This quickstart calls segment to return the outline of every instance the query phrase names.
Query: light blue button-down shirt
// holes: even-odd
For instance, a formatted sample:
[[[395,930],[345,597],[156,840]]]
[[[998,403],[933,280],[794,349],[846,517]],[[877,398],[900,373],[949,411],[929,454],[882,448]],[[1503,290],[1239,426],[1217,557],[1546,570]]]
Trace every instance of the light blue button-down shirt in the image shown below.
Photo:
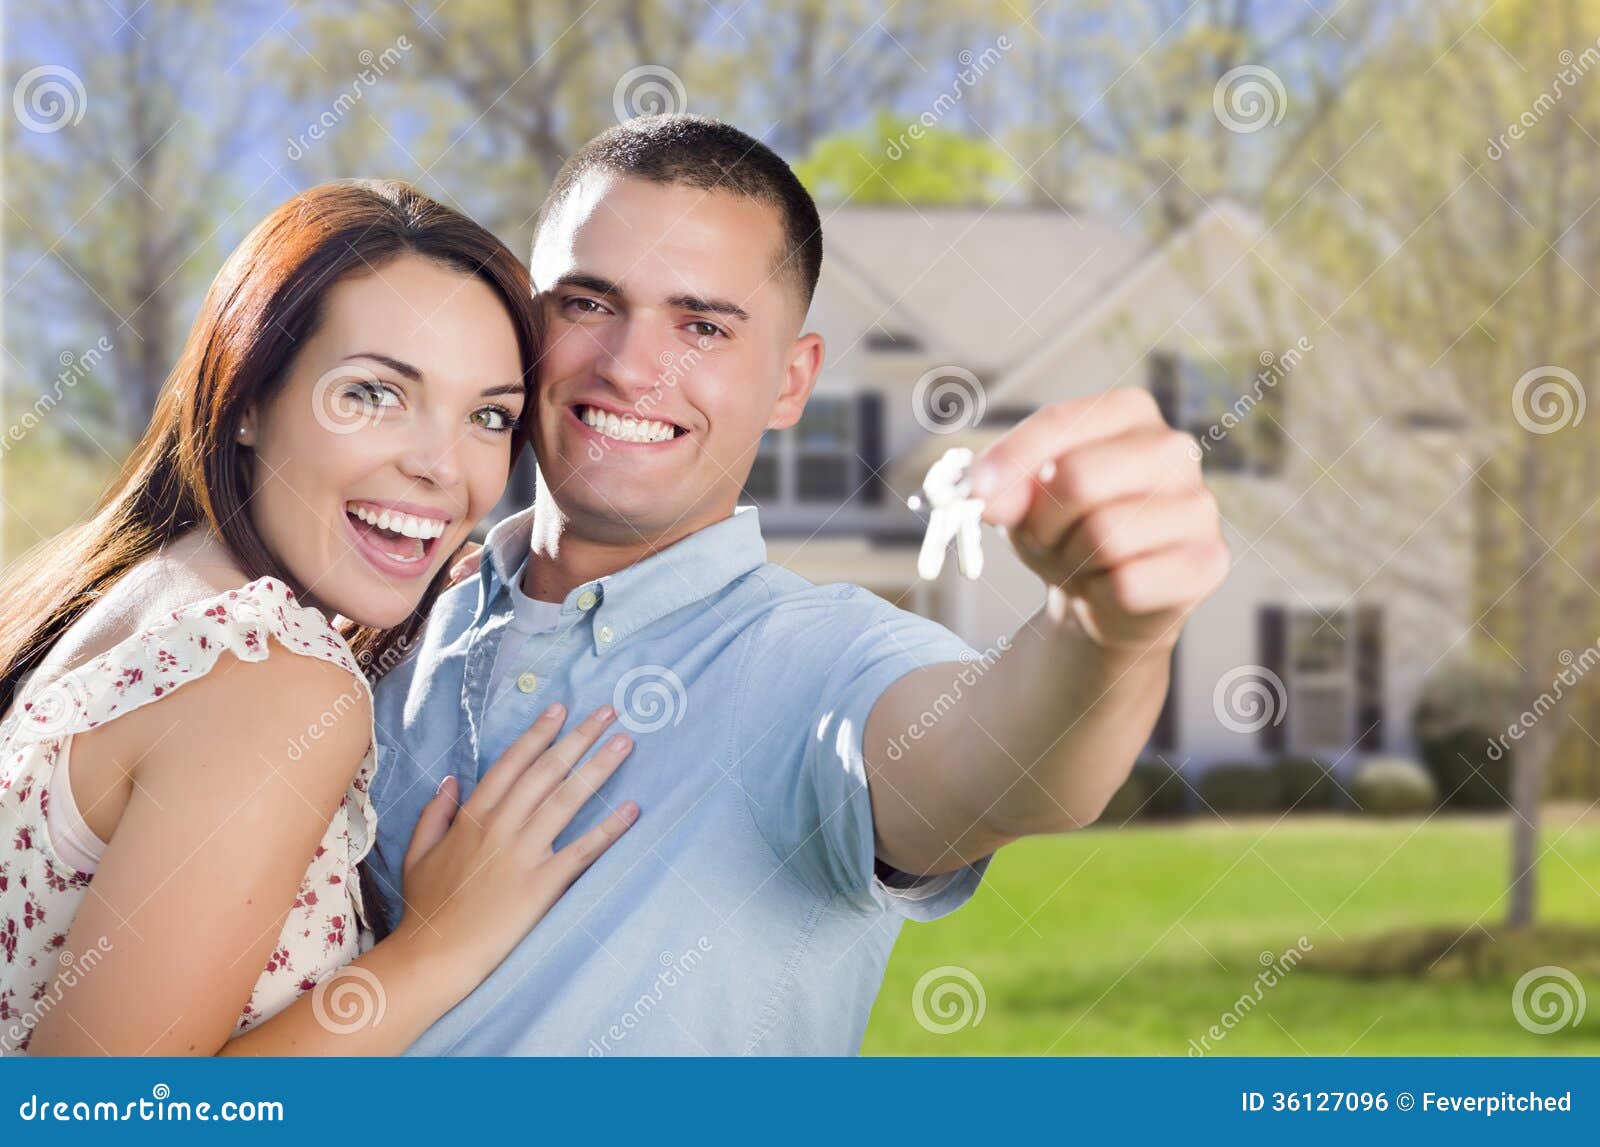
[[[402,915],[400,863],[421,810],[447,774],[459,777],[463,800],[506,748],[553,701],[565,704],[571,722],[609,702],[637,743],[628,759],[556,842],[557,848],[592,827],[625,798],[639,801],[642,818],[569,891],[486,982],[424,1033],[408,1054],[855,1054],[902,921],[935,918],[967,901],[988,862],[896,889],[875,877],[873,824],[861,749],[863,724],[884,688],[912,669],[975,656],[947,629],[850,585],[817,586],[768,561],[755,509],[744,509],[624,570],[576,588],[563,600],[557,629],[527,638],[515,670],[491,681],[498,646],[513,615],[508,587],[529,555],[532,510],[505,519],[488,534],[480,574],[440,596],[416,651],[380,681],[376,691],[379,763],[371,794],[380,817],[374,864],[393,921]]]

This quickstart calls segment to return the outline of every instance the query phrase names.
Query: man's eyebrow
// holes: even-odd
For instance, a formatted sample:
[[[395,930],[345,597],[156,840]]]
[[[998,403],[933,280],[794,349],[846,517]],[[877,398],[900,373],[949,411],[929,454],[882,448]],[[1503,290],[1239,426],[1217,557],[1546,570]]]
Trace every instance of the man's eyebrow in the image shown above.
[[[552,289],[563,286],[580,288],[608,298],[620,297],[622,293],[621,289],[615,282],[587,272],[573,271],[560,275],[552,285]]]
[[[417,367],[379,352],[358,352],[345,357],[345,361],[362,358],[380,363],[410,381],[423,382],[423,374]],[[484,396],[525,394],[525,387],[519,383],[504,383],[484,388],[481,393]]]
[[[702,298],[698,296],[686,294],[679,294],[668,297],[667,301],[670,305],[680,309],[728,316],[747,322],[750,316],[743,308],[730,301],[712,298]]]
[[[667,297],[667,305],[680,309],[727,316],[743,321],[749,321],[749,313],[742,307],[728,300],[704,297],[688,293],[680,293]],[[559,276],[552,285],[552,289],[563,286],[580,288],[605,298],[622,298],[624,293],[618,284],[604,277],[581,271],[572,271]]]

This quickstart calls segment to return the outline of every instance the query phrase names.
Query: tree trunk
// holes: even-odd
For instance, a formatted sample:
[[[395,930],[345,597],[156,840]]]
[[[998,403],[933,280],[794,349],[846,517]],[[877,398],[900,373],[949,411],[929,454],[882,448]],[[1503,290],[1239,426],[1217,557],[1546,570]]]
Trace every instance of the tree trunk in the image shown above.
[[[1540,801],[1547,764],[1555,743],[1554,731],[1547,731],[1542,721],[1515,748],[1515,765],[1511,779],[1512,842],[1510,880],[1506,925],[1513,930],[1531,927],[1536,918],[1538,885],[1537,872]]]

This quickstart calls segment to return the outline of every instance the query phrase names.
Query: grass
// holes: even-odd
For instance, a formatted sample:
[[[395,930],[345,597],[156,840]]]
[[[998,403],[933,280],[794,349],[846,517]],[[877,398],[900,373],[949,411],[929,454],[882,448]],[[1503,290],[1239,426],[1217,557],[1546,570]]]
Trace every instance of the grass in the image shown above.
[[[1521,944],[1508,972],[1480,980],[1461,976],[1461,961],[1445,961],[1425,977],[1354,978],[1315,967],[1370,948],[1372,937],[1409,934],[1433,926],[1498,928],[1504,915],[1510,831],[1504,818],[1455,816],[1393,821],[1326,816],[1183,823],[1088,831],[1018,843],[998,856],[976,898],[959,912],[929,925],[908,924],[901,934],[864,1042],[864,1054],[949,1055],[1189,1055],[1192,1047],[1222,1055],[1495,1055],[1600,1054],[1600,981],[1592,964],[1576,967],[1569,946]],[[1541,838],[1540,913],[1543,922],[1600,928],[1600,813],[1552,809]],[[1566,960],[1595,999],[1582,1022],[1545,1036],[1525,1031],[1512,1012],[1512,994],[1519,970]],[[927,1030],[912,1008],[918,978],[946,964],[965,968],[982,984],[984,1015],[945,1035]],[[1240,996],[1256,994],[1258,973],[1303,937],[1312,951],[1304,967],[1292,967],[1247,1007],[1235,1008]],[[924,1012],[937,1024],[942,1014],[936,1003]],[[1216,1024],[1222,1040],[1205,1035]]]

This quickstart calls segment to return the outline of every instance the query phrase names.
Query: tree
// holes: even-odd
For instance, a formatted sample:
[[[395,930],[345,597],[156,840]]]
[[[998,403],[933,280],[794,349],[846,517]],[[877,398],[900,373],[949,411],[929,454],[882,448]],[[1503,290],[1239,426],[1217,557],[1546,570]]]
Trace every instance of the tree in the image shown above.
[[[1536,919],[1541,803],[1550,756],[1571,719],[1600,621],[1600,457],[1592,421],[1584,417],[1600,375],[1600,343],[1592,329],[1600,222],[1600,5],[1583,0],[1547,5],[1520,0],[1481,14],[1456,5],[1418,11],[1392,22],[1383,49],[1368,62],[1279,191],[1281,239],[1334,287],[1342,319],[1359,321],[1422,368],[1413,373],[1417,409],[1457,412],[1473,472],[1479,532],[1472,645],[1514,667],[1520,689],[1511,793],[1512,855],[1505,917],[1510,927],[1527,927]],[[1393,473],[1364,476],[1387,499],[1405,499],[1410,485]]]
[[[795,165],[796,174],[820,202],[831,203],[914,205],[990,204],[1017,180],[1016,163],[994,144],[939,127],[924,128],[918,120],[902,123],[887,113],[881,113],[870,130],[830,136],[820,141],[807,157]]]
[[[102,334],[116,347],[106,364],[121,429],[128,436],[142,428],[186,333],[186,308],[217,263],[248,139],[248,117],[228,100],[217,77],[226,65],[236,13],[207,0],[151,0],[124,14],[98,0],[67,0],[57,7],[40,9],[26,42],[49,52],[49,57],[13,61],[16,98],[37,101],[11,140],[6,219],[8,300],[16,310],[11,327],[49,331],[68,346],[86,347]]]

